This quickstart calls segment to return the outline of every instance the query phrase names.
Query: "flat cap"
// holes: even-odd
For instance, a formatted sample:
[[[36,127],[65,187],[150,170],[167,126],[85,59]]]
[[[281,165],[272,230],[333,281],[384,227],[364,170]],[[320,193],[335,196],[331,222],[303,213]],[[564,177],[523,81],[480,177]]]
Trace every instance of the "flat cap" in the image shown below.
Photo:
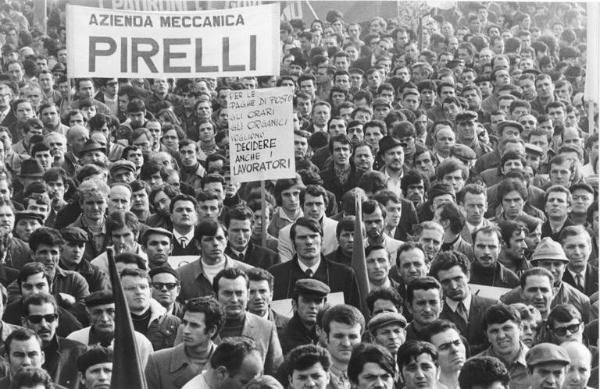
[[[373,334],[377,330],[388,325],[393,324],[399,324],[403,328],[405,328],[407,324],[407,320],[402,314],[395,312],[383,312],[374,316],[368,323],[367,327],[369,331]]]
[[[110,169],[110,173],[112,174],[118,171],[123,169],[132,172],[132,173],[136,171],[136,167],[134,163],[128,160],[121,159],[116,161],[111,165]]]
[[[92,347],[79,356],[77,360],[77,364],[79,371],[83,374],[85,374],[86,370],[91,367],[98,364],[105,363],[113,363],[113,353],[112,349],[107,347],[103,347],[98,345]]]
[[[531,262],[534,263],[540,260],[557,260],[562,261],[568,263],[569,261],[565,254],[561,245],[557,242],[553,240],[549,237],[544,237],[540,242],[536,248],[531,258]]]
[[[427,62],[422,61],[414,63],[411,67],[411,69],[414,69],[418,67],[421,67],[429,71],[429,72],[433,72],[433,68],[432,67],[428,62]]]
[[[457,114],[455,118],[455,122],[458,123],[464,121],[473,120],[477,120],[479,116],[475,112],[467,110]]]
[[[504,128],[509,127],[513,127],[517,129],[521,133],[522,133],[524,129],[522,125],[519,123],[515,121],[510,120],[506,120],[499,123],[497,127],[497,134],[502,134]]]
[[[170,266],[164,265],[162,266],[156,267],[150,270],[148,274],[150,278],[154,277],[154,275],[166,273],[173,275],[179,281],[179,277],[178,273]]]
[[[448,194],[452,195],[454,198],[455,194],[453,187],[449,184],[443,183],[436,183],[431,186],[429,192],[428,198],[432,201],[435,197],[443,195]]]
[[[477,158],[476,153],[469,147],[463,144],[457,144],[452,147],[451,151],[451,155],[455,157],[461,161],[461,162],[466,163]]]
[[[23,219],[33,219],[39,221],[43,226],[44,222],[44,215],[38,212],[29,211],[25,210],[26,211],[19,211],[15,212],[15,223]]]
[[[544,152],[539,146],[530,143],[526,143],[525,145],[525,149],[526,153],[533,154],[541,156],[543,156]]]
[[[399,146],[402,147],[402,143],[397,139],[391,136],[387,135],[388,136],[385,136],[379,140],[379,150],[381,154],[383,154],[387,151],[393,148],[395,148]]]
[[[165,229],[157,227],[148,227],[144,232],[141,238],[141,242],[145,242],[150,234],[160,234],[166,236],[170,239],[173,239],[173,233]]]
[[[65,227],[60,232],[64,240],[71,243],[75,243],[78,242],[82,243],[87,242],[89,238],[86,231],[78,227]]]
[[[294,295],[307,295],[325,297],[330,293],[330,288],[324,283],[315,279],[310,278],[306,278],[297,280],[294,287]]]
[[[532,367],[540,364],[549,363],[561,363],[567,365],[571,363],[568,353],[560,346],[550,343],[541,343],[532,347],[526,354],[526,362],[528,367]]]
[[[92,293],[85,297],[84,302],[86,307],[92,307],[100,305],[109,304],[114,303],[113,295],[111,291],[103,290],[92,292]]]
[[[373,107],[380,106],[386,106],[391,109],[391,105],[389,101],[384,98],[375,98],[372,104]]]
[[[42,177],[44,173],[43,168],[38,160],[33,158],[24,160],[21,164],[21,168],[19,176],[24,177]]]

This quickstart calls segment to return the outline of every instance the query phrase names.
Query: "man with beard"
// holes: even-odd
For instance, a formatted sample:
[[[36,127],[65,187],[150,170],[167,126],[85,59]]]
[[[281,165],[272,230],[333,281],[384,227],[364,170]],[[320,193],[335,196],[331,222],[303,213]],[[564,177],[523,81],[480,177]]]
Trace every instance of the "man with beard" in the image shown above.
[[[227,268],[219,272],[215,277],[213,283],[214,292],[225,311],[225,322],[219,334],[222,339],[240,336],[252,338],[256,343],[261,355],[265,373],[271,375],[275,373],[283,361],[282,349],[277,334],[275,324],[246,311],[248,299],[248,293],[249,279],[243,270],[235,268]]]
[[[23,315],[22,322],[23,326],[32,330],[42,339],[42,349],[45,360],[42,366],[50,375],[55,383],[68,387],[74,387],[78,379],[77,360],[79,356],[85,352],[86,346],[82,343],[57,336],[56,331],[58,324],[57,304],[53,296],[43,293],[39,293],[30,296],[23,301]]]
[[[86,309],[90,322],[90,326],[81,329],[73,332],[66,339],[81,343],[88,346],[97,345],[114,348],[115,338],[115,304],[112,292],[105,290],[101,290],[93,293],[86,297],[85,302]],[[142,365],[145,366],[149,356],[153,351],[152,345],[146,337],[135,330],[134,335],[140,355]]]
[[[362,216],[367,236],[367,245],[371,246],[376,245],[383,246],[388,253],[390,258],[396,258],[398,249],[403,243],[403,242],[388,236],[384,233],[384,223],[387,213],[385,208],[376,200],[368,200],[362,203]]]
[[[487,349],[476,355],[478,357],[493,357],[497,358],[503,362],[510,374],[510,388],[527,388],[531,382],[527,367],[526,358],[528,354],[528,347],[520,341],[521,327],[521,318],[517,309],[512,306],[501,304],[495,304],[488,308],[485,313],[483,325],[485,331],[490,345]]]
[[[372,317],[368,324],[368,330],[373,339],[373,343],[385,347],[392,355],[396,355],[399,349],[406,339],[406,333],[405,329],[407,325],[407,321],[401,313],[397,312],[382,312]]]
[[[419,172],[415,170],[410,170],[402,176],[401,184],[402,194],[405,199],[411,201],[416,209],[420,208],[425,203],[426,199],[425,194],[428,190],[429,180],[424,178],[424,176]]]
[[[269,249],[254,244],[250,240],[252,225],[252,211],[246,207],[236,207],[227,212],[224,218],[224,224],[227,230],[227,237],[228,243],[225,252],[229,256],[254,267],[259,267],[263,269],[267,269],[280,262],[278,255]]]
[[[151,297],[150,282],[147,272],[144,270],[129,268],[125,268],[120,273],[120,277],[124,293],[130,312],[134,330],[146,336],[151,343],[155,351],[166,348],[173,347],[177,332],[177,329],[181,322],[176,316],[169,314],[163,306]]]
[[[513,288],[519,285],[519,278],[502,264],[498,260],[501,249],[501,238],[499,230],[493,226],[487,226],[478,229],[473,232],[473,248],[474,260],[471,264],[470,269],[470,283],[505,288]]]
[[[317,317],[320,311],[324,309],[326,302],[326,298],[331,290],[326,284],[317,280],[308,278],[296,280],[292,294],[292,307],[294,314],[282,331],[282,336],[280,340],[283,353],[286,354],[291,350],[298,346],[306,344],[317,344],[319,341],[319,335],[317,331]]]
[[[570,226],[563,229],[559,237],[562,246],[569,261],[567,268],[563,276],[563,281],[568,283],[584,294],[590,296],[598,290],[598,268],[590,262],[590,257],[592,250],[592,240],[590,235],[584,227],[580,226]]]
[[[202,297],[188,301],[185,305],[182,323],[180,331],[183,338],[183,342],[171,348],[164,349],[156,352],[151,355],[146,366],[145,373],[149,389],[163,388],[168,389],[180,388],[183,383],[188,382],[204,370],[216,348],[215,340],[222,328],[225,318],[223,308],[214,297]]]
[[[147,256],[140,245],[137,241],[140,233],[141,225],[137,218],[132,212],[126,211],[115,211],[109,215],[106,221],[106,229],[115,249],[115,255],[123,253],[132,253],[141,256],[147,262]],[[90,263],[96,266],[104,273],[108,275],[108,258],[106,252],[104,252],[93,259]]]
[[[466,347],[461,338],[458,330],[454,323],[447,320],[440,319],[432,323],[427,330],[427,337],[429,342],[434,345],[438,352],[438,358],[440,374],[439,382],[449,388],[457,389],[460,388],[459,381],[459,375],[466,360]]]
[[[59,231],[65,241],[61,248],[59,266],[62,269],[76,272],[80,274],[84,277],[88,284],[90,292],[93,292],[110,288],[110,283],[108,277],[100,269],[88,262],[88,260],[83,258],[85,243],[87,240],[87,235],[84,230],[76,227],[67,227]]]
[[[173,249],[172,238],[173,240],[173,234],[169,231],[165,229],[152,227],[146,229],[143,234],[140,241],[142,247],[148,258],[148,264],[150,269],[152,269],[164,266],[168,266],[168,259]]]
[[[468,287],[470,262],[466,256],[456,251],[440,252],[432,264],[430,272],[440,283],[443,289],[444,303],[440,318],[448,320],[455,323],[461,335],[467,339],[474,354],[484,349],[486,345],[486,339],[482,329],[483,315],[486,309],[494,304],[494,300],[475,295]]]
[[[361,336],[363,333],[365,325],[364,317],[358,309],[352,306],[344,304],[340,304],[327,309],[323,315],[321,329],[324,333],[325,341],[327,349],[331,357],[332,364],[329,370],[332,384],[335,388],[342,389],[350,389],[350,384],[347,371],[353,347],[361,343]]]
[[[401,180],[404,173],[404,149],[401,142],[390,136],[384,136],[379,142],[379,153],[383,162],[383,166],[380,171],[386,176],[388,189],[394,192],[400,197],[401,191]]]
[[[162,228],[172,231],[173,228],[171,220],[170,207],[171,201],[179,194],[179,190],[170,184],[163,184],[149,193],[149,201],[155,212],[147,219],[146,224],[151,227]]]
[[[177,272],[167,265],[159,267],[155,267],[149,271],[150,283],[152,290],[152,297],[162,305],[166,309],[169,314],[182,318],[183,314],[183,306],[175,300],[179,294],[181,288],[179,278]]]

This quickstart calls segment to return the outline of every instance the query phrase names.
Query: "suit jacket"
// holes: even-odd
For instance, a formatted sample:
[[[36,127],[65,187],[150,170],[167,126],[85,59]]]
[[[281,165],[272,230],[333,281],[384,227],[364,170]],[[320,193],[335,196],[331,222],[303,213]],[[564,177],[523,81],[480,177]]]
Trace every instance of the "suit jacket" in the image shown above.
[[[179,389],[198,374],[199,372],[190,365],[184,351],[184,344],[182,343],[173,347],[157,351],[151,354],[145,369],[145,373],[148,386],[148,389]]]
[[[276,264],[280,263],[279,257],[277,253],[269,249],[256,245],[249,241],[246,252],[241,260],[234,252],[228,244],[225,250],[225,254],[229,255],[229,256],[254,267],[259,267],[264,269],[268,269],[272,266]]]
[[[460,234],[463,240],[472,245],[472,234],[468,227],[466,223],[462,230]],[[483,227],[488,226],[492,224],[488,219],[484,218],[481,226]]]
[[[488,307],[496,303],[493,299],[486,298],[471,294],[471,303],[469,309],[468,323],[465,324],[458,314],[449,307],[445,300],[442,311],[439,318],[449,320],[455,323],[461,334],[467,339],[471,349],[474,354],[484,350],[488,345],[487,337],[484,331],[484,315]]]
[[[261,354],[264,365],[264,373],[270,375],[274,375],[283,361],[283,355],[275,324],[268,320],[262,318],[249,312],[246,312],[246,317],[244,321],[244,325],[242,331],[242,336],[246,336],[254,340]]]
[[[321,262],[314,275],[313,278],[323,282],[329,286],[332,293],[339,292],[344,292],[344,303],[352,305],[360,309],[362,300],[361,301],[356,275],[353,269],[344,265],[326,260],[322,255]],[[291,298],[295,284],[298,279],[306,278],[305,274],[300,267],[296,256],[290,261],[273,266],[268,270],[274,275],[274,300]]]
[[[584,284],[584,289],[580,289],[580,288],[576,286],[576,283],[568,269],[566,269],[563,275],[563,281],[568,283],[576,289],[589,297],[594,293],[598,291],[599,287],[599,283],[598,268],[588,263],[586,267]]]
[[[172,239],[173,245],[173,250],[171,256],[183,256],[200,255],[200,250],[196,242],[195,238],[189,242],[185,248],[181,246],[180,242],[176,239]]]
[[[337,249],[338,245],[336,234],[337,222],[327,217],[323,217],[322,227],[323,225],[323,235],[321,252],[325,255],[329,254]],[[295,250],[292,243],[290,235],[292,224],[290,224],[279,230],[279,240],[278,249],[281,261],[284,262],[291,260],[295,254]]]

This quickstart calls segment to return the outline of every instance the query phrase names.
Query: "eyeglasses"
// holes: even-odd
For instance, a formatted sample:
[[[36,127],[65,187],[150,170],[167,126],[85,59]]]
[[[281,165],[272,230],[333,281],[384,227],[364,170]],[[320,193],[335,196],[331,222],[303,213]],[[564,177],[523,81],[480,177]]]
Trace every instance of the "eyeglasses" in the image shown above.
[[[38,324],[42,322],[42,320],[44,320],[48,323],[52,323],[59,318],[57,314],[48,314],[46,315],[31,315],[27,316],[27,320],[32,323],[34,324]]]
[[[180,284],[178,283],[168,283],[154,282],[151,284],[153,288],[160,290],[162,290],[164,286],[165,288],[166,286],[167,290],[172,290],[178,286]]]
[[[568,331],[572,334],[576,333],[579,329],[582,323],[580,322],[581,323],[573,324],[568,326],[562,327],[557,327],[552,330],[556,335],[561,336],[565,336],[567,331]]]

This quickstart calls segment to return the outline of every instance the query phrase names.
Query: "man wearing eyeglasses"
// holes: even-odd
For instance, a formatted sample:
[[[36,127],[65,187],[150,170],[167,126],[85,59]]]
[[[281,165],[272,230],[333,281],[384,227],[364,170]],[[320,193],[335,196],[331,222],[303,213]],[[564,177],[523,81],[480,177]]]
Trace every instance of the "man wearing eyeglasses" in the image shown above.
[[[546,322],[548,330],[548,339],[545,340],[561,346],[562,342],[576,342],[589,346],[587,339],[584,339],[584,325],[581,313],[571,304],[561,304],[552,308]],[[597,349],[591,350],[597,353]]]
[[[59,323],[58,316],[58,307],[56,301],[52,295],[45,293],[37,293],[26,298],[23,303],[24,307],[22,321],[23,326],[34,331],[42,341],[42,350],[44,354],[45,360],[42,366],[50,375],[55,383],[71,388],[74,387],[78,379],[77,359],[86,351],[86,346],[79,342],[57,336],[56,331]]]
[[[115,306],[113,294],[109,291],[104,290],[95,292],[86,297],[85,301],[86,309],[89,318],[90,326],[81,329],[73,332],[66,338],[72,340],[89,346],[98,345],[114,348],[115,334]],[[148,339],[136,330],[134,334],[140,355],[142,366],[145,366],[150,355],[153,351],[152,345]]]
[[[160,303],[163,307],[167,309],[167,313],[174,315],[180,318],[183,318],[183,307],[176,299],[181,289],[180,282],[177,272],[167,265],[165,266],[157,267],[150,270],[149,275],[151,279],[152,297]]]

